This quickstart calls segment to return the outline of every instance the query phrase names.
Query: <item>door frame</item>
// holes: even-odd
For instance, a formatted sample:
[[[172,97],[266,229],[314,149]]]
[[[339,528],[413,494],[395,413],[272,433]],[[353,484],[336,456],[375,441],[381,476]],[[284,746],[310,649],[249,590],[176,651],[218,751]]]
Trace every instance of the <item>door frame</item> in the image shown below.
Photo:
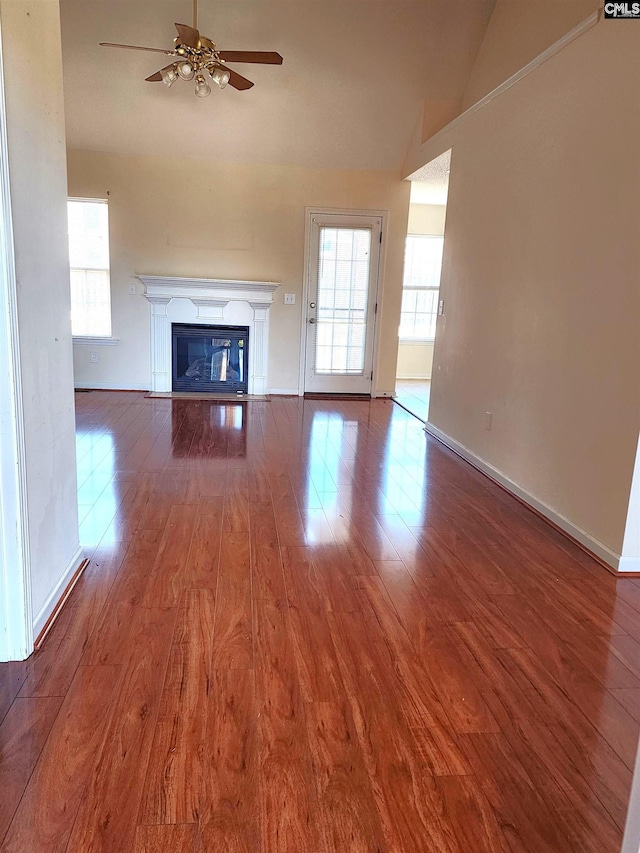
[[[377,217],[381,218],[381,241],[377,274],[373,290],[378,309],[374,316],[371,393],[372,398],[377,396],[375,391],[378,369],[379,332],[381,311],[382,286],[385,264],[385,255],[388,227],[388,211],[377,209],[327,208],[315,207],[305,207],[304,271],[300,323],[300,343],[299,396],[303,397],[305,392],[307,343],[307,331],[306,316],[310,286],[311,266],[313,256],[311,243],[312,237],[312,220],[314,216]]]
[[[9,165],[1,33],[0,31],[0,402],[0,451],[3,463],[0,470],[0,661],[26,659],[33,649],[30,558],[26,478],[26,464],[18,320],[18,306],[10,190]]]

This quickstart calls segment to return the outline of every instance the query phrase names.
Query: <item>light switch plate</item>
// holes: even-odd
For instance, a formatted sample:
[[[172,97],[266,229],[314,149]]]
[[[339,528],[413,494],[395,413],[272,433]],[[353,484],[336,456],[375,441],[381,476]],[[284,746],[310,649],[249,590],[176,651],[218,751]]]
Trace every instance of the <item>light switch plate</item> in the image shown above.
[[[136,294],[136,285],[137,284],[133,283],[129,285],[129,294],[134,295]]]
[[[90,355],[90,363],[98,363],[98,353],[96,352],[91,352]]]
[[[296,301],[296,295],[293,293],[285,293],[284,296],[284,304],[290,305],[294,305]]]

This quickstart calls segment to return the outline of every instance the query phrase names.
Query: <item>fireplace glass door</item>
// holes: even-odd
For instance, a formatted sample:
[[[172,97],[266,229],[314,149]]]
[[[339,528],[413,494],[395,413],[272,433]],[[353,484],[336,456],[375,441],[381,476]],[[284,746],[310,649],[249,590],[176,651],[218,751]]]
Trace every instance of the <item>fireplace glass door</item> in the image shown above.
[[[172,324],[172,391],[248,393],[248,355],[249,331],[248,327],[227,326],[209,326],[178,324]]]

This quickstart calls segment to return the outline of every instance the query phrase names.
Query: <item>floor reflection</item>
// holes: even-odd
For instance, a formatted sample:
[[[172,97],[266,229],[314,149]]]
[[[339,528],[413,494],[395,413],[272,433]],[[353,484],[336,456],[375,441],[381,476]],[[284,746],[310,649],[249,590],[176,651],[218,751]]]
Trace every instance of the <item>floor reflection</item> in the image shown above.
[[[307,497],[304,508],[307,542],[311,545],[342,541],[349,536],[348,527],[340,522],[350,517],[353,498],[353,475],[357,454],[359,423],[354,420],[346,420],[339,414],[316,411],[312,416],[309,438],[307,472]],[[330,525],[325,524],[316,509],[317,498]]]
[[[246,444],[247,435],[246,428],[247,408],[246,403],[237,403],[191,400],[173,400],[171,412],[172,434],[172,453],[175,458],[225,458],[231,447],[235,456],[245,456],[247,451]]]
[[[386,455],[383,468],[384,480],[378,505],[380,512],[410,516],[418,523],[424,516],[425,496],[425,462],[424,457],[426,441],[417,435],[414,422],[402,414],[398,409],[394,409],[390,420],[386,445]]]
[[[78,490],[78,514],[80,529],[80,544],[86,549],[92,549],[103,540],[106,544],[117,541],[117,525],[113,524],[119,499],[117,484],[114,482],[115,464],[115,440],[112,432],[99,433],[94,430],[81,430],[77,431],[76,445]]]

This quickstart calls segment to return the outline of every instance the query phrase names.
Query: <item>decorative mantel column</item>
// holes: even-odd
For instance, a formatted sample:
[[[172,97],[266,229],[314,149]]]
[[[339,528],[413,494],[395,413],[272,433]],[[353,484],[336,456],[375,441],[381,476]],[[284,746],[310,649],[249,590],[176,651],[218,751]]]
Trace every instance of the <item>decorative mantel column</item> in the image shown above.
[[[267,389],[268,340],[268,308],[262,304],[252,302],[250,306],[254,309],[253,345],[250,344],[250,351],[249,355],[250,367],[253,373],[256,388],[263,388],[263,390],[254,392],[260,394],[265,394]]]
[[[184,278],[138,275],[145,288],[145,294],[151,306],[151,391],[156,392],[170,392],[172,387],[171,352],[171,332],[172,314],[176,314],[175,322],[183,321],[172,304],[174,299],[188,299],[196,309],[196,316],[191,322],[195,325],[241,324],[249,326],[249,361],[248,394],[264,395],[267,390],[269,326],[269,309],[273,302],[273,293],[280,283],[229,280]],[[238,316],[246,316],[240,324],[234,318]]]
[[[167,313],[167,309],[171,299],[167,297],[156,296],[148,297],[151,304],[151,391],[157,391],[166,388],[171,389],[171,326]]]

